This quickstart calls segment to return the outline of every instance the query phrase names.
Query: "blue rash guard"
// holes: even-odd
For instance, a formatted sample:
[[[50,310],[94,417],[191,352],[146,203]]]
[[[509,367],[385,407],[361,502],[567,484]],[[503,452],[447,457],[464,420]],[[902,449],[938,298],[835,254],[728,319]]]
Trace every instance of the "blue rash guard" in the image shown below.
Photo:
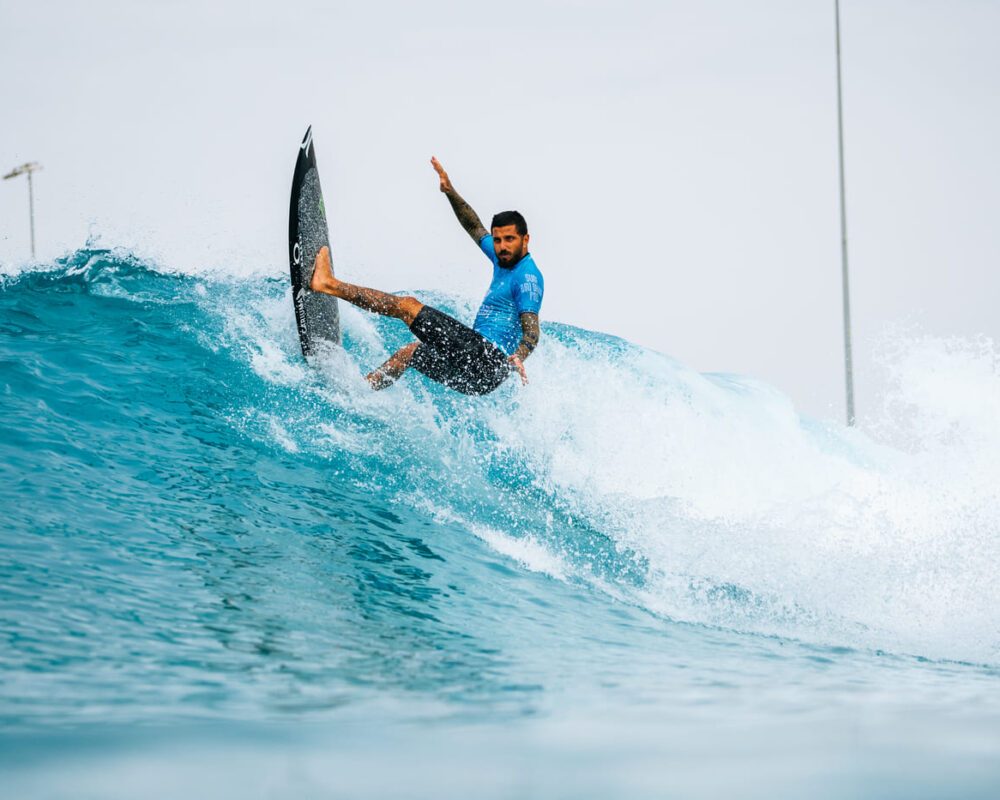
[[[539,313],[544,290],[543,278],[531,255],[526,253],[512,268],[504,268],[499,265],[494,248],[492,235],[487,234],[479,242],[480,247],[494,265],[492,281],[478,312],[473,326],[474,330],[495,344],[508,355],[512,354],[517,348],[522,336],[520,314],[526,312]]]

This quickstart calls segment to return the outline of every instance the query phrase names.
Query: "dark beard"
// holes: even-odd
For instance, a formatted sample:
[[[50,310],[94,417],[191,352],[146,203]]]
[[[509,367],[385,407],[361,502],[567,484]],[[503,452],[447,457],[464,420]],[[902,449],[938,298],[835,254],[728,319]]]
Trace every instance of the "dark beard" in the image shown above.
[[[517,264],[524,257],[525,253],[522,251],[521,253],[515,256],[513,253],[506,256],[498,256],[498,261],[501,267],[507,268],[511,268]]]

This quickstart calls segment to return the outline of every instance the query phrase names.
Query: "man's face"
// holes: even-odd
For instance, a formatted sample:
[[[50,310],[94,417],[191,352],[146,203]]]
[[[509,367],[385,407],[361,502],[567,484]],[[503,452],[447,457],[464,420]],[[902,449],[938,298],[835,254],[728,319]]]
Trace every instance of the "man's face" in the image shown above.
[[[493,227],[492,232],[495,253],[501,267],[509,267],[521,259],[528,251],[529,234],[521,235],[517,233],[516,226],[512,224],[504,227]]]

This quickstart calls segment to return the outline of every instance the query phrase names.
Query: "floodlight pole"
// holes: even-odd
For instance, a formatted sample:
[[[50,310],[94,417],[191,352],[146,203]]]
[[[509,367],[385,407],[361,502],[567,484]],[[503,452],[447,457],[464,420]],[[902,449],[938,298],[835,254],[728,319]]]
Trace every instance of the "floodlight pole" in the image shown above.
[[[32,170],[27,171],[27,179],[29,191],[29,214],[30,234],[31,252],[33,261],[36,255],[35,242],[35,232],[33,206],[33,189]]]
[[[43,168],[38,162],[31,162],[22,165],[14,169],[9,173],[3,176],[4,180],[10,179],[22,174],[27,174],[29,193],[29,207],[30,229],[31,253],[33,260],[35,257],[35,232],[33,206],[33,190],[32,173]]]
[[[844,166],[843,123],[841,76],[841,62],[839,0],[835,0],[837,84],[839,162],[840,206],[842,255],[842,279],[846,397],[847,425],[852,427],[855,423],[854,397],[849,290],[846,210]]]

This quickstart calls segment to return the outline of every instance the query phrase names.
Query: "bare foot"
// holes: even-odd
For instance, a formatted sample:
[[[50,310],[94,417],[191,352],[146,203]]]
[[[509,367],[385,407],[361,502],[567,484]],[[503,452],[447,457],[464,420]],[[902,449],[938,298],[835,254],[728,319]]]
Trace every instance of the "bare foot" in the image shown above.
[[[314,272],[310,284],[311,291],[331,293],[336,280],[332,275],[331,264],[330,251],[327,246],[323,246],[317,255],[315,263]]]

